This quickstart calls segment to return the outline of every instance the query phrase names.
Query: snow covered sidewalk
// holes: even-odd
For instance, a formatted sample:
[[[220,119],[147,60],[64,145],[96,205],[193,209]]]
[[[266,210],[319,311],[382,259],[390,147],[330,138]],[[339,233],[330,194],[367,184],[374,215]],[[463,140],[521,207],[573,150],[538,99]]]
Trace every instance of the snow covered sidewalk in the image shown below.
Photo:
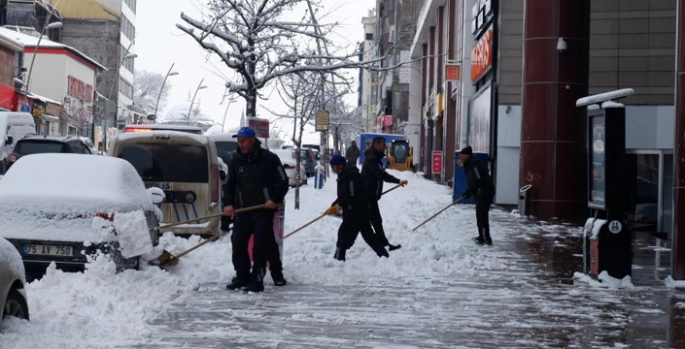
[[[478,247],[470,240],[476,233],[473,205],[453,207],[414,233],[409,233],[413,227],[452,201],[447,189],[407,172],[398,175],[410,180],[409,186],[394,191],[380,201],[385,227],[391,242],[404,245],[387,259],[378,259],[360,237],[349,252],[346,264],[332,259],[339,220],[329,216],[284,241],[285,276],[291,284],[280,288],[273,287],[268,276],[265,293],[257,295],[225,291],[224,286],[233,274],[229,239],[225,238],[183,258],[177,268],[170,273],[151,268],[138,272],[129,271],[115,275],[110,264],[96,263],[83,275],[50,271],[44,279],[28,285],[32,322],[7,321],[0,333],[0,348],[328,348],[476,348],[625,347],[666,347],[666,314],[672,306],[663,301],[670,291],[665,288],[608,288],[569,279],[578,265],[576,239],[581,230],[564,226],[531,226],[497,209],[491,212],[494,247]],[[323,191],[303,187],[300,211],[293,210],[293,192],[288,194],[286,233],[317,216],[335,199],[333,181],[329,181]],[[169,251],[180,251],[199,241],[195,238],[186,240],[167,235],[162,239]],[[673,304],[685,304],[685,297]]]

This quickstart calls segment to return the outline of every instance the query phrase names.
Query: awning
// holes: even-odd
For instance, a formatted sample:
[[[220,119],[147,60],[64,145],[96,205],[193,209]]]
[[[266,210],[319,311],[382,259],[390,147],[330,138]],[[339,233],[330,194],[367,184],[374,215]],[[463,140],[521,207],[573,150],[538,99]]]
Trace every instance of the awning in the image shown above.
[[[41,117],[41,118],[50,123],[58,123],[59,121],[59,117],[54,116],[46,114],[42,114]]]
[[[27,97],[28,97],[35,100],[36,99],[41,101],[44,103],[51,103],[59,105],[62,105],[62,103],[33,93],[28,93]]]

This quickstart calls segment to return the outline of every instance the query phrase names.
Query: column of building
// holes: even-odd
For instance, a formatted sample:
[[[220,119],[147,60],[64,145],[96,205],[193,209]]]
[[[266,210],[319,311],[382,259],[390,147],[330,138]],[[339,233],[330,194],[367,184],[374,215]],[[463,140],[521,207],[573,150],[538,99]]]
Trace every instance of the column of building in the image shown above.
[[[685,210],[685,0],[678,0],[677,12],[676,53],[676,72],[675,105],[674,172],[674,183],[673,188],[674,206],[672,244],[672,275],[674,279],[685,280],[685,215],[683,211]]]
[[[584,217],[586,202],[586,192],[578,188],[586,188],[585,139],[585,110],[575,107],[575,101],[588,94],[590,0],[526,0],[524,19],[524,59],[521,136],[520,185],[532,184],[531,214],[535,216],[578,220]],[[565,49],[557,50],[559,39],[566,43]]]

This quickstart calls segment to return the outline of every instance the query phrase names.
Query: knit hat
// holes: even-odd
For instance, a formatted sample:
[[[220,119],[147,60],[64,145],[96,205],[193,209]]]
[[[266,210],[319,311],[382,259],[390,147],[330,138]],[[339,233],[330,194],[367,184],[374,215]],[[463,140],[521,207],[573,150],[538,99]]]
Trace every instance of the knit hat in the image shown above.
[[[344,165],[346,164],[346,160],[343,156],[339,155],[334,155],[330,160],[330,164],[331,166],[340,165]]]
[[[460,151],[460,154],[469,155],[467,156],[472,156],[472,147],[470,146],[468,146],[464,148]]]

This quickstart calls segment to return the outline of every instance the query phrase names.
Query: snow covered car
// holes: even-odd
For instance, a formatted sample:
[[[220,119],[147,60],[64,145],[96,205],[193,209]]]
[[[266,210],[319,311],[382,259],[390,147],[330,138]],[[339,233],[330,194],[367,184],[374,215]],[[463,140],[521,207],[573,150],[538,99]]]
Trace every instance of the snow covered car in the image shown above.
[[[70,271],[83,270],[89,256],[101,252],[109,254],[119,269],[137,267],[140,255],[151,251],[158,242],[158,233],[152,229],[158,225],[158,213],[154,204],[154,192],[159,193],[159,188],[146,189],[134,167],[126,161],[118,158],[77,154],[34,154],[20,158],[7,173],[0,183],[0,236],[10,241],[21,254],[26,269],[30,274],[43,272],[53,260],[59,269]],[[136,256],[129,253],[139,247],[150,248]],[[124,229],[135,223],[138,229]]]
[[[13,245],[5,239],[0,238],[0,311],[1,309],[0,324],[5,316],[12,316],[29,320],[29,312],[25,287],[26,282],[24,268],[21,257]]]
[[[286,171],[286,175],[288,176],[289,184],[292,188],[298,185],[307,185],[307,180],[306,171],[303,165],[301,163],[299,168],[300,176],[300,182],[296,184],[296,165],[295,150],[287,149],[288,150],[280,149],[273,149],[272,152],[278,156],[280,160]]]

